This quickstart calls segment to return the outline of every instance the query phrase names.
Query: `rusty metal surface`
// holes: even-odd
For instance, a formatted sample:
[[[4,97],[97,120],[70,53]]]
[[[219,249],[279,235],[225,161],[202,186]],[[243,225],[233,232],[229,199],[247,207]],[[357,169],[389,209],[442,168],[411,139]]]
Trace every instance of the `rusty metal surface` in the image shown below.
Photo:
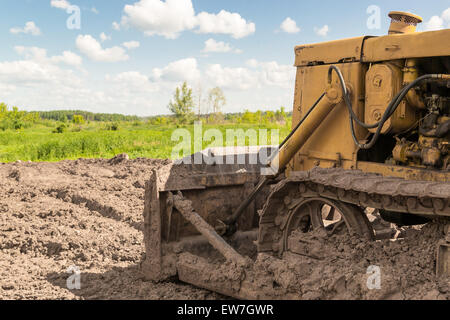
[[[158,171],[154,171],[146,187],[144,214],[144,238],[146,250],[146,259],[142,266],[142,270],[147,279],[155,281],[166,279],[177,274],[176,266],[177,244],[182,243],[184,239],[194,238],[200,234],[199,230],[183,215],[188,211],[183,211],[179,201],[170,196],[172,191],[182,191],[185,199],[189,201],[193,211],[213,229],[220,226],[220,222],[225,220],[239,205],[253,188],[260,178],[259,165],[181,165],[171,164]],[[266,199],[268,192],[268,188],[255,198],[255,203],[248,207],[244,214],[238,221],[239,231],[251,231],[258,227],[258,218],[257,209],[261,208]]]
[[[416,214],[443,216],[450,216],[450,183],[446,182],[434,182],[405,180],[400,178],[386,177],[372,173],[365,173],[361,171],[354,170],[332,169],[314,169],[307,173],[293,174],[285,183],[296,182],[305,182],[307,189],[316,190],[321,196],[355,204],[362,207],[369,207],[399,212],[404,212]],[[412,202],[416,202],[414,206]]]
[[[193,225],[208,241],[211,245],[221,253],[226,259],[234,262],[240,265],[244,266],[246,262],[245,258],[238,253],[220,236],[216,232],[213,227],[209,224],[197,213],[196,213],[192,207],[192,202],[185,199],[181,193],[177,193],[179,194],[173,195],[173,200],[175,208],[181,213],[183,217]]]
[[[437,260],[436,267],[436,271],[438,276],[446,275],[450,275],[450,242],[443,240],[438,245]]]
[[[362,62],[369,62],[367,63],[400,59],[411,58],[450,56],[450,47],[448,44],[448,40],[450,37],[450,29],[443,30],[402,34],[384,36],[380,37],[367,39],[364,43],[364,48]]]
[[[450,183],[450,172],[443,170],[430,170],[406,166],[396,166],[384,164],[370,162],[358,161],[357,164],[357,169],[364,172],[370,172],[380,174],[387,177],[396,177],[408,180],[418,181],[439,182]]]
[[[321,64],[327,64],[345,62],[353,62],[360,61],[362,54],[364,40],[369,37],[362,37],[346,39],[314,44],[302,45],[295,47],[295,67]]]

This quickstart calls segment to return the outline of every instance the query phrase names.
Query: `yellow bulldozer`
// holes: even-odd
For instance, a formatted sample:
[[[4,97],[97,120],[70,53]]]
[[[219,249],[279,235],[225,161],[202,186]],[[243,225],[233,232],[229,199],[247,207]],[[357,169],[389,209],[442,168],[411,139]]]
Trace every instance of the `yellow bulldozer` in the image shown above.
[[[174,163],[153,173],[146,186],[144,217],[146,256],[141,268],[147,279],[159,282],[176,276],[182,281],[232,297],[246,299],[298,298],[292,293],[287,294],[276,286],[262,293],[250,267],[256,256],[263,254],[282,260],[288,255],[308,255],[307,242],[293,241],[293,237],[321,228],[329,234],[342,229],[367,239],[375,239],[376,235],[367,217],[368,208],[376,210],[385,221],[407,225],[423,224],[432,219],[447,220],[450,215],[450,29],[425,32],[415,31],[422,18],[411,13],[390,12],[391,23],[388,35],[376,37],[365,36],[316,44],[296,46],[295,52],[296,79],[293,112],[293,130],[280,146],[259,148],[242,154],[211,150],[202,155],[207,159],[200,163]],[[450,244],[444,238],[437,249],[437,271],[439,275],[450,275]],[[270,154],[269,161],[251,161],[264,153]]]

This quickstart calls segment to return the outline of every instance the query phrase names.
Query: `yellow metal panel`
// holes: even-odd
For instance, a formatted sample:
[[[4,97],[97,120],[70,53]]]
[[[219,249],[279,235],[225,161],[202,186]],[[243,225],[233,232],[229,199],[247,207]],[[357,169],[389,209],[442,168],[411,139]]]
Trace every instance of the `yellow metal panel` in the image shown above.
[[[401,59],[446,56],[450,56],[450,29],[443,30],[417,33],[391,35],[369,39],[365,40],[362,61],[365,62],[374,62]]]
[[[365,118],[365,123],[372,125],[380,121],[388,106],[395,96],[401,90],[403,83],[403,73],[400,67],[388,62],[371,65],[366,75],[366,95]],[[398,133],[406,130],[415,125],[420,118],[420,115],[417,110],[411,107],[403,100],[398,108],[394,113],[391,118],[387,120],[382,132],[382,134],[388,133]],[[377,128],[368,130],[375,134]]]
[[[296,54],[295,66],[305,66],[313,64],[326,64],[337,63],[347,61],[360,61],[361,57],[364,40],[368,37],[358,37],[354,38],[333,41],[316,44],[303,45],[295,47],[295,56]]]
[[[450,173],[446,171],[441,171],[422,169],[412,167],[394,166],[384,164],[368,162],[357,162],[357,169],[366,172],[378,173],[384,176],[389,177],[396,177],[403,178],[407,180],[427,181],[444,182],[450,182]]]
[[[350,130],[349,113],[344,103],[337,104],[329,115],[316,130],[300,151],[295,157],[291,165],[295,171],[309,170],[316,165],[323,167],[340,166],[344,167],[352,163],[356,164],[356,157],[357,147],[353,141]],[[303,67],[299,67],[297,73],[295,101],[294,104],[293,125],[296,125],[318,98],[326,90],[327,84],[327,77],[329,66],[325,66]],[[361,120],[364,118],[364,81],[366,66],[359,63],[346,63],[338,65],[342,72],[344,77],[352,92],[352,101],[355,112]],[[358,138],[363,139],[367,137],[368,132],[356,125]],[[335,74],[333,74],[333,82],[337,84],[337,79]]]

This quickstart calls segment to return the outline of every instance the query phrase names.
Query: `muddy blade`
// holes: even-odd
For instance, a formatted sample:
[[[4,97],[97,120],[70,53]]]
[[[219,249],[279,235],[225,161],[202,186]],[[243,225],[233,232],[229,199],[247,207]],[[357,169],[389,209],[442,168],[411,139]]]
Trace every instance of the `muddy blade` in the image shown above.
[[[260,179],[262,162],[258,157],[259,150],[244,153],[242,157],[237,154],[231,156],[235,164],[224,164],[210,165],[211,161],[198,165],[171,164],[153,173],[146,185],[144,216],[144,235],[146,250],[146,259],[142,266],[142,270],[147,280],[160,281],[177,275],[177,261],[180,254],[187,252],[206,258],[220,256],[200,233],[196,227],[179,212],[173,202],[173,195],[181,191],[184,198],[190,202],[194,211],[208,224],[216,231],[223,226],[223,222],[236,210],[239,205],[251,192]],[[267,187],[245,211],[237,223],[239,232],[247,232],[257,229],[259,220],[257,210],[262,208],[268,193]],[[244,256],[256,253],[256,247],[251,243],[242,252]],[[230,163],[230,156],[215,156],[215,161],[221,163]],[[191,160],[196,160],[194,155]]]
[[[256,297],[243,294],[240,286],[245,278],[245,269],[236,267],[234,271],[222,272],[220,270],[220,266],[208,262],[207,260],[191,254],[186,253],[180,256],[177,265],[178,276],[180,280],[198,287],[222,294],[226,296],[233,297],[237,299],[256,299]]]
[[[445,276],[450,276],[450,241],[444,240],[443,240],[438,244],[437,263],[436,262],[437,275],[438,277]]]
[[[288,292],[282,288],[274,288],[272,278],[268,283],[260,280],[253,263],[246,267],[238,266],[232,263],[218,264],[210,263],[205,259],[189,254],[182,254],[178,261],[177,267],[179,279],[184,282],[237,299],[246,300],[298,300],[302,297],[297,293]]]

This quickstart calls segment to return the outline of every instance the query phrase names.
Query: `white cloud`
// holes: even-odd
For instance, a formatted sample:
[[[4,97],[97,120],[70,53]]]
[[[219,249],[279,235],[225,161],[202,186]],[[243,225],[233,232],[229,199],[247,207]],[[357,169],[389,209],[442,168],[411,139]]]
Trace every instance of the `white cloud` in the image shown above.
[[[114,76],[106,75],[105,79],[110,82],[122,86],[122,89],[135,92],[142,91],[148,92],[150,91],[154,91],[158,89],[158,85],[151,82],[148,76],[144,75],[137,71],[130,71],[124,72],[118,74]]]
[[[2,93],[2,101],[11,105],[16,105],[25,110],[80,109],[97,112],[114,112],[126,114],[138,114],[143,115],[168,113],[166,106],[172,93],[173,85],[168,90],[158,91],[159,84],[151,82],[148,76],[132,71],[106,77],[105,81],[92,80],[82,72],[78,74],[76,70],[71,70],[69,64],[77,65],[76,55],[65,52],[59,55],[48,56],[46,49],[35,47],[27,47],[19,46],[14,48],[16,53],[21,57],[10,61],[0,61],[0,89]]]
[[[80,66],[82,61],[80,57],[68,51],[64,52],[61,56],[56,56],[48,57],[46,49],[34,47],[15,46],[15,51],[24,58],[21,60],[0,62],[0,83],[8,83],[12,85],[23,86],[27,87],[31,86],[33,87],[51,83],[56,86],[77,86],[80,82],[79,78],[75,76],[73,70],[63,69],[57,64],[62,63],[70,65]]]
[[[120,29],[120,24],[116,22],[113,22],[112,24],[112,28],[117,31],[121,30]]]
[[[256,75],[249,70],[245,68],[240,67],[236,68],[224,67],[219,64],[214,64],[209,66],[206,70],[205,75],[208,80],[208,82],[220,87],[227,89],[246,90],[253,88],[258,87],[258,80]]]
[[[108,40],[111,40],[111,36],[107,35],[103,32],[100,34],[100,39],[103,43],[104,42]]]
[[[188,58],[180,60],[168,64],[165,68],[157,68],[153,69],[153,80],[157,81],[161,80],[173,82],[186,81],[197,81],[200,77],[200,72],[198,68],[198,64],[196,58]]]
[[[70,70],[72,65],[76,66],[82,59],[64,51],[61,55],[48,56],[46,49],[34,47],[15,47],[16,52],[22,56],[15,61],[0,62],[0,88],[4,102],[29,110],[74,109],[82,109],[95,112],[114,112],[126,114],[153,115],[168,113],[167,104],[172,96],[174,88],[183,81],[187,81],[192,86],[201,85],[204,90],[217,86],[222,87],[227,98],[226,112],[238,112],[247,108],[254,111],[258,109],[267,110],[291,105],[294,89],[295,68],[275,62],[261,62],[254,59],[247,61],[245,65],[238,67],[233,67],[217,64],[207,66],[200,68],[195,57],[175,61],[164,67],[156,68],[149,74],[133,70],[104,76],[104,81],[98,81],[82,74],[77,74],[77,70]]]
[[[224,10],[220,10],[219,14],[213,14],[202,12],[197,15],[198,30],[195,32],[202,33],[229,34],[234,38],[238,39],[243,38],[254,33],[256,28],[254,23],[248,22],[244,19],[237,13],[231,13]]]
[[[37,47],[33,47],[15,46],[14,49],[17,53],[25,58],[25,59],[30,60],[44,64],[48,64],[63,63],[68,65],[77,67],[81,67],[82,63],[82,58],[78,55],[70,51],[65,51],[59,56],[55,56],[47,57],[47,50],[42,48]]]
[[[149,36],[156,35],[160,35],[170,39],[176,39],[182,31],[193,29],[196,23],[195,18],[195,14],[191,0],[168,0],[165,2],[158,0],[141,0],[131,5],[124,6],[124,15],[121,22],[122,25],[130,25],[140,30]]]
[[[432,16],[428,22],[426,22],[425,27],[427,31],[432,31],[437,30],[444,29],[444,20],[439,16]]]
[[[191,83],[201,81],[212,87],[218,86],[223,88],[237,91],[270,87],[275,88],[290,88],[294,86],[295,80],[295,69],[290,65],[283,65],[274,61],[264,62],[260,62],[254,59],[246,61],[247,67],[229,67],[218,64],[212,64],[207,66],[202,70],[199,69],[197,60],[194,58],[188,58],[169,63],[165,68],[157,68],[153,69],[150,79],[155,83],[164,84],[168,84],[176,82],[187,81]]]
[[[140,47],[140,42],[136,41],[129,41],[127,42],[123,42],[125,43],[121,44],[129,50],[135,49]]]
[[[255,24],[247,21],[241,17],[238,13],[233,13],[223,10],[216,14],[202,12],[196,15],[191,0],[141,0],[131,5],[124,6],[124,14],[121,21],[121,26],[132,26],[143,32],[148,36],[159,35],[171,39],[177,38],[181,32],[188,30],[193,30],[198,33],[209,33],[228,34],[237,39],[245,37],[255,32]],[[119,23],[113,23],[113,28],[117,30],[120,28]]]
[[[65,0],[51,0],[50,4],[52,8],[53,7],[65,10],[71,6],[71,3],[69,1]]]
[[[115,76],[106,75],[106,80],[111,81],[118,82],[122,82],[124,81],[133,83],[135,85],[145,85],[150,84],[149,78],[139,72],[135,71],[128,71],[130,72],[125,72],[118,74]]]
[[[44,62],[48,59],[47,54],[47,50],[42,48],[36,47],[15,46],[14,49],[16,53],[22,56],[27,60],[31,60],[35,61]]]
[[[82,65],[82,58],[78,55],[70,51],[64,51],[62,55],[60,56],[55,56],[51,58],[52,60],[53,61],[58,63],[61,62],[70,65],[74,66],[78,66],[78,67]]]
[[[293,20],[289,17],[287,17],[282,23],[279,28],[283,31],[287,33],[291,33],[292,34],[297,33],[301,31],[299,27],[297,25],[296,21]]]
[[[246,65],[250,67],[255,68],[258,66],[259,62],[255,59],[250,59],[246,61]]]
[[[250,68],[240,67],[236,68],[224,67],[219,64],[215,64],[208,66],[205,72],[205,77],[210,84],[228,89],[237,90],[243,90],[269,88],[289,88],[293,87],[295,79],[295,68],[289,65],[281,65],[276,62],[260,62],[254,59],[246,61],[246,65]]]
[[[330,30],[328,25],[324,25],[323,27],[319,28],[315,27],[314,30],[316,34],[320,36],[325,37],[329,34],[328,33]]]
[[[295,81],[295,69],[290,65],[284,65],[280,64],[275,61],[264,62],[260,62],[255,59],[251,59],[246,62],[248,66],[256,71],[258,76],[259,82],[261,86],[270,86],[277,87],[288,88],[292,87]]]
[[[28,21],[23,28],[17,27],[12,28],[10,29],[10,33],[15,34],[23,33],[26,34],[30,34],[34,36],[42,35],[40,30],[33,21]]]
[[[129,59],[129,57],[126,53],[125,49],[117,46],[111,48],[103,49],[100,43],[90,35],[79,35],[76,40],[76,45],[78,49],[82,53],[92,60],[100,62],[114,62],[125,61]]]
[[[447,28],[450,28],[450,7],[442,12],[441,16],[432,16],[429,21],[425,23],[425,29],[428,31],[439,30]]]
[[[202,51],[202,52],[207,53],[213,52],[220,53],[232,52],[237,53],[242,53],[242,50],[238,49],[233,49],[231,45],[227,43],[221,41],[217,41],[211,38],[206,41],[205,42],[205,47]]]
[[[442,17],[445,21],[450,22],[450,8],[447,8],[447,9],[443,11],[442,16]]]

